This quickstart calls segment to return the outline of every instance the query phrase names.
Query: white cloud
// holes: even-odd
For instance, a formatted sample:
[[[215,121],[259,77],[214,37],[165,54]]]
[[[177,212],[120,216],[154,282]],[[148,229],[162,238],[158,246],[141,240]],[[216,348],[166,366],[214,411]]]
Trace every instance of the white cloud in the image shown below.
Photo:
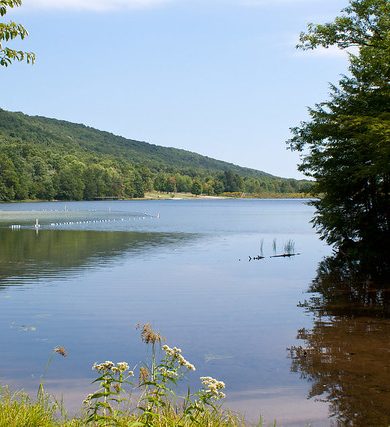
[[[63,9],[82,10],[97,11],[120,10],[127,9],[144,8],[161,5],[162,4],[167,3],[171,0],[24,0],[23,5],[30,8],[53,9]]]

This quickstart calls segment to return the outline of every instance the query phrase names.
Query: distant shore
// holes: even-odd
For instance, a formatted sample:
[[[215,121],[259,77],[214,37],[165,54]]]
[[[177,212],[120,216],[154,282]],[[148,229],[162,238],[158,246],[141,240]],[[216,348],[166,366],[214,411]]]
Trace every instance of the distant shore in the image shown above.
[[[219,199],[285,199],[305,199],[312,197],[308,194],[304,193],[261,193],[257,194],[241,193],[223,193],[219,195],[195,195],[191,193],[174,193],[152,192],[147,192],[143,199],[132,199],[135,200],[148,200],[171,199],[179,200],[182,199],[204,199],[208,200]]]
[[[118,199],[113,197],[108,197],[103,199],[81,200],[79,201],[101,201],[146,200],[184,200],[189,199],[210,200],[233,199],[305,199],[313,197],[309,194],[303,193],[262,193],[258,194],[240,193],[223,193],[219,195],[197,195],[190,193],[176,193],[154,192],[146,192],[143,198]],[[6,203],[28,203],[51,202],[73,202],[76,200],[53,200],[27,199],[24,200],[0,201],[0,205]]]

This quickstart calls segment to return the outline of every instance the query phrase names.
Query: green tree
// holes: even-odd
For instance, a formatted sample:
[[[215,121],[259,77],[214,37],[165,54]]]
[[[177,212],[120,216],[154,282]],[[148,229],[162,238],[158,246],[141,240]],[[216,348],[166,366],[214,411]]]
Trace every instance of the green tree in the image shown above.
[[[151,173],[150,169],[143,165],[142,166],[138,168],[138,172],[141,177],[143,184],[143,191],[145,192],[152,191],[153,187],[152,173]]]
[[[244,180],[244,191],[247,193],[260,193],[261,190],[260,185],[258,180],[254,178],[247,178],[245,179]]]
[[[143,198],[145,194],[144,193],[144,187],[142,177],[138,172],[135,172],[134,177],[134,192],[133,197],[138,198]]]
[[[316,180],[313,191],[319,198],[313,203],[317,210],[314,223],[325,240],[350,253],[370,254],[375,247],[388,244],[390,224],[390,107],[390,2],[386,0],[351,0],[350,4],[334,22],[323,25],[309,25],[308,32],[301,34],[299,47],[303,49],[313,49],[319,46],[326,48],[333,45],[345,49],[353,46],[357,48],[357,54],[350,54],[350,75],[342,78],[337,86],[332,85],[330,100],[319,104],[309,110],[311,120],[292,129],[293,136],[289,143],[291,148],[303,153],[299,169]]]
[[[32,170],[31,177],[31,183],[28,185],[30,194],[28,198],[35,199],[33,198],[52,200],[55,194],[52,179],[52,172],[49,168],[49,165],[38,155],[34,155],[29,161]]]
[[[193,185],[192,183],[191,193],[195,195],[201,195],[202,193],[202,185],[200,181],[198,180],[194,180]]]
[[[224,184],[221,179],[217,179],[219,178],[215,179],[215,182],[213,186],[214,188],[214,193],[217,195],[222,194],[224,191]]]
[[[166,191],[166,181],[167,183],[166,175],[163,173],[158,173],[155,178],[154,181],[153,185],[155,190],[158,191]]]
[[[177,174],[175,176],[176,180],[177,190],[179,192],[189,192],[191,191],[192,181],[191,177],[185,175]]]
[[[108,182],[107,172],[105,168],[98,164],[93,164],[87,167],[82,178],[84,182],[84,199],[88,199],[92,200],[99,197],[103,197],[107,195],[107,180]]]
[[[243,181],[241,177],[237,174],[229,170],[224,172],[223,178],[224,184],[224,191],[229,192],[237,192],[242,190],[243,188]]]
[[[166,186],[165,191],[168,192],[176,192],[177,190],[177,185],[175,176],[168,176],[166,182]]]
[[[58,193],[56,197],[61,200],[82,200],[83,198],[85,185],[84,182],[84,177],[86,168],[85,164],[75,159],[68,158],[66,166],[61,170],[58,176]]]
[[[8,66],[14,61],[21,61],[25,60],[29,63],[34,63],[35,59],[35,54],[31,52],[26,52],[19,50],[14,50],[3,44],[15,39],[20,38],[22,40],[28,36],[27,30],[20,24],[19,24],[12,21],[7,23],[0,22],[0,66]],[[0,0],[0,16],[2,17],[7,13],[7,9],[21,6],[22,2],[21,0]]]
[[[10,159],[6,156],[3,153],[0,157],[0,200],[3,201],[14,200],[16,191],[15,190],[19,183],[17,174],[14,165]]]

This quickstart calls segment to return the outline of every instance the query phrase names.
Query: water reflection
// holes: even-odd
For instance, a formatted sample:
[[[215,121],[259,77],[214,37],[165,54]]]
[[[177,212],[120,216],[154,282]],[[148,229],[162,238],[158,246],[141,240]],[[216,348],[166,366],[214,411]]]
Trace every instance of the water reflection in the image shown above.
[[[298,331],[297,338],[303,341],[303,345],[290,348],[292,361],[291,370],[300,373],[301,377],[312,383],[311,390],[308,397],[328,402],[330,406],[330,414],[336,426],[388,426],[390,422],[390,319],[389,303],[390,289],[386,282],[386,276],[373,280],[374,275],[362,270],[359,264],[348,263],[339,258],[329,257],[320,263],[316,277],[308,291],[316,293],[302,305],[315,317],[312,329],[304,328]]]
[[[110,202],[67,204],[68,211],[121,211],[121,217],[132,212],[160,213],[160,218],[93,224],[94,230],[86,231],[84,223],[66,231],[45,230],[44,220],[37,236],[34,230],[0,230],[0,286],[23,282],[23,286],[9,286],[0,293],[0,382],[16,389],[25,388],[34,393],[49,355],[55,346],[62,345],[69,351],[69,357],[54,360],[47,376],[49,392],[76,402],[77,406],[89,391],[88,385],[93,379],[92,363],[103,360],[125,360],[134,365],[148,359],[150,355],[140,343],[134,324],[149,321],[167,337],[169,344],[181,346],[198,371],[187,379],[194,390],[199,387],[199,376],[214,376],[225,381],[227,385],[228,405],[241,410],[251,420],[256,421],[261,412],[270,423],[276,417],[279,425],[299,427],[311,422],[317,426],[326,426],[327,404],[305,399],[309,387],[290,371],[290,361],[286,357],[285,348],[293,343],[297,328],[303,326],[310,327],[310,322],[296,306],[319,261],[329,250],[315,235],[308,222],[314,212],[301,201],[228,200],[214,201],[169,201]],[[273,252],[273,239],[279,247],[293,238],[301,255],[293,258],[268,258]],[[264,240],[264,259],[249,263],[247,256],[259,254]],[[61,209],[59,204],[34,204],[33,209]],[[19,206],[7,205],[11,211],[32,209],[31,203]]]
[[[308,291],[319,294],[311,299],[310,306],[317,309],[321,315],[343,315],[347,314],[362,315],[367,314],[371,316],[375,315],[390,317],[390,288],[387,271],[378,275],[378,270],[374,265],[372,269],[358,261],[350,262],[341,257],[327,257],[320,263],[317,271],[317,275]]]
[[[0,229],[0,289],[5,285],[16,285],[31,279],[54,277],[62,276],[71,270],[77,270],[103,264],[119,258],[124,255],[136,256],[146,251],[150,251],[162,246],[177,245],[195,237],[195,235],[180,233],[147,233],[125,232],[75,231],[40,231],[38,235],[34,230],[21,230],[16,232],[8,229]]]

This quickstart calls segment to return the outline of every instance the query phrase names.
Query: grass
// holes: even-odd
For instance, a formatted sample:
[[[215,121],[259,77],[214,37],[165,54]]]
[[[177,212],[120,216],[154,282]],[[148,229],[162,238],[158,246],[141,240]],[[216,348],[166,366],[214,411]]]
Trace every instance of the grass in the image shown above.
[[[8,388],[2,388],[0,391],[0,427],[42,427],[58,425],[54,420],[55,419],[55,415],[59,408],[58,404],[50,403],[47,398],[36,401],[32,399],[24,392],[11,393]]]
[[[0,389],[0,427],[81,427],[88,426],[93,427],[97,426],[140,427],[147,426],[142,416],[143,415],[123,414],[115,419],[102,421],[89,421],[86,415],[80,417],[68,418],[62,414],[62,405],[54,399],[47,395],[43,398],[35,400],[23,392],[11,393],[7,387]],[[163,410],[155,417],[150,425],[158,427],[243,427],[247,425],[243,418],[231,412],[220,409],[216,410],[209,409],[198,415],[195,420],[187,419],[183,419],[183,414],[172,407],[169,409]],[[256,425],[259,427],[263,426],[261,421]]]

